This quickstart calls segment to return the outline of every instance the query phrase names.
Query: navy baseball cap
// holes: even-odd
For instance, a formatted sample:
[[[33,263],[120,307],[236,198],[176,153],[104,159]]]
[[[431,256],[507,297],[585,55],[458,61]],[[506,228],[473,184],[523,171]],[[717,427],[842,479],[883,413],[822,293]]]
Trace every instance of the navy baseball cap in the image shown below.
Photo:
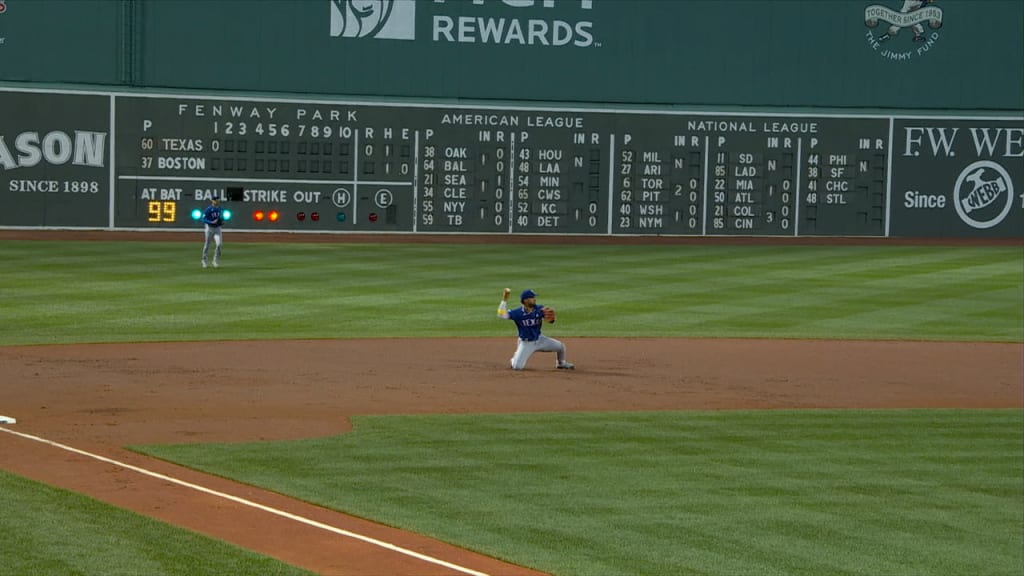
[[[529,298],[534,298],[536,297],[536,293],[531,289],[526,289],[521,293],[520,298],[521,301],[525,300]]]

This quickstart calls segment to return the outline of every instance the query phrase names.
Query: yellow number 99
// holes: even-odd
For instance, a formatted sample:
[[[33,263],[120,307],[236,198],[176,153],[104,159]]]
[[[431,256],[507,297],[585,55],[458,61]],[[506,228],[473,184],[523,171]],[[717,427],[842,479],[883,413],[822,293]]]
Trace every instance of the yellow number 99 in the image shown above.
[[[147,222],[157,223],[158,222],[173,223],[176,219],[176,203],[171,201],[151,201],[147,203]]]

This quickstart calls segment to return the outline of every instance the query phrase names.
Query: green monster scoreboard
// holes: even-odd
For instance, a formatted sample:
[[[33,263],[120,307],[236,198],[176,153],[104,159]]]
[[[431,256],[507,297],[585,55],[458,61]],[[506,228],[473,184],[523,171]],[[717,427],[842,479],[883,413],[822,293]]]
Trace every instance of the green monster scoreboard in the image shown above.
[[[0,226],[89,227],[128,229],[195,229],[210,197],[219,198],[230,216],[226,228],[251,231],[716,236],[1024,236],[1024,120],[1017,118],[902,117],[874,115],[735,113],[310,101],[117,94],[35,93],[0,91],[0,117],[6,122],[0,145]]]
[[[470,108],[439,108],[153,98],[118,98],[117,203],[116,227],[183,226],[211,194],[228,200],[232,228],[334,231],[720,235],[794,235],[805,234],[884,235],[888,122],[881,118],[851,125],[843,119],[704,116]]]

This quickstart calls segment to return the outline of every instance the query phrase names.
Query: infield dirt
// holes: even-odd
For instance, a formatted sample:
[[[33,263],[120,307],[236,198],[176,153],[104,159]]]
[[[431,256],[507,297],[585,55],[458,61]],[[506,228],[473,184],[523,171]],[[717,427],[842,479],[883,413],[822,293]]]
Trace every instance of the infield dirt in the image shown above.
[[[19,419],[10,429],[40,436],[492,574],[527,574],[532,572],[426,538],[129,452],[120,447],[130,444],[261,440],[326,436],[350,430],[350,415],[376,414],[811,408],[1003,408],[1024,406],[1024,347],[1018,344],[770,340],[610,339],[565,339],[577,371],[554,371],[552,354],[535,355],[525,373],[507,369],[513,339],[399,339],[120,344],[0,347],[0,413]],[[447,573],[440,567],[26,439],[0,433],[0,466],[11,472],[88,495],[325,574],[354,575]]]

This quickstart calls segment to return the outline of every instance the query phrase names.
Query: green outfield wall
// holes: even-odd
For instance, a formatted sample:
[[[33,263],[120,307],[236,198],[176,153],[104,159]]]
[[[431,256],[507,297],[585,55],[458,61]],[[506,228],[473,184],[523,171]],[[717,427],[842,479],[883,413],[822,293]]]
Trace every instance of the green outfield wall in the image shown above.
[[[233,208],[232,228],[254,231],[717,236],[839,236],[1024,238],[1024,0],[903,0],[0,0],[0,227],[195,229],[192,214],[214,196]]]
[[[0,21],[0,81],[69,82],[126,86],[346,95],[727,106],[780,106],[987,110],[1024,110],[1024,53],[1021,42],[1024,3],[1019,0],[773,0],[305,0],[253,2],[217,0],[4,0]]]

